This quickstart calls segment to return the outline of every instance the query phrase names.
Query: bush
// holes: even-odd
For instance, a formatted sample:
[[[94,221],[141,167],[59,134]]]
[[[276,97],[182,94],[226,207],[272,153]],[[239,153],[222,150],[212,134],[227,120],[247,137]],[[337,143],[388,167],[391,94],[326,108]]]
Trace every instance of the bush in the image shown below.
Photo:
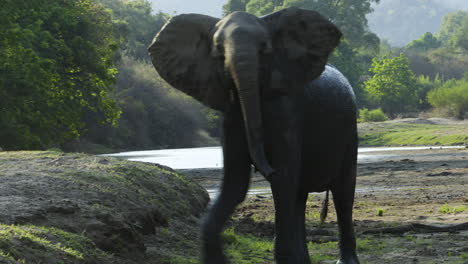
[[[380,108],[372,110],[368,110],[367,108],[364,108],[359,110],[359,117],[358,122],[379,122],[388,120],[388,118]]]
[[[450,80],[445,83],[440,87],[432,90],[428,93],[427,98],[428,102],[434,107],[437,112],[446,112],[449,116],[454,117],[460,119],[464,119],[464,114],[468,109],[468,78],[466,77],[461,80]]]

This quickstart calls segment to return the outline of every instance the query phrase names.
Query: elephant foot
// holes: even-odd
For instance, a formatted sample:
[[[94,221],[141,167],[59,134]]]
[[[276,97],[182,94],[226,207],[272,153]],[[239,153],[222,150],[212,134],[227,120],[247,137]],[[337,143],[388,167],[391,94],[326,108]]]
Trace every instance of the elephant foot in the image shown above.
[[[308,256],[306,257],[298,258],[294,256],[290,256],[286,257],[287,256],[281,256],[275,255],[275,260],[274,264],[309,264],[311,263],[309,258]]]
[[[223,254],[215,256],[211,255],[207,256],[206,254],[203,258],[203,264],[228,264],[227,258],[223,255]]]
[[[202,263],[205,264],[227,264],[229,263],[221,248],[219,247],[207,247],[205,246],[203,250],[202,257]]]
[[[202,263],[205,264],[227,264],[229,263],[225,255],[224,255],[220,241],[217,243],[207,243],[207,241],[204,241],[204,244],[202,250]]]

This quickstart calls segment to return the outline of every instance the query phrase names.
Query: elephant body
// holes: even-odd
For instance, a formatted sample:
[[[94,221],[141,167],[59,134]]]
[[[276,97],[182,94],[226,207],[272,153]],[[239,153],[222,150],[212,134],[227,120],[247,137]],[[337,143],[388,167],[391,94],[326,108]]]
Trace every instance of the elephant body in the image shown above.
[[[339,42],[342,34],[335,25],[315,11],[293,8],[288,8],[260,18],[244,12],[235,12],[221,19],[195,14],[178,15],[172,18],[157,35],[149,48],[153,63],[160,76],[176,88],[223,114],[223,138],[224,175],[220,193],[202,222],[202,263],[207,264],[226,264],[227,260],[223,253],[221,235],[224,227],[237,205],[243,201],[248,191],[252,166],[270,182],[275,206],[275,260],[277,264],[310,264],[306,241],[305,222],[306,201],[309,192],[331,191],[337,214],[340,237],[340,264],[358,264],[352,218],[356,173],[357,139],[355,98],[351,87],[345,77],[334,67],[325,65],[329,56]]]
[[[325,70],[319,78],[313,81],[306,86],[304,92],[304,113],[303,126],[304,132],[302,154],[302,168],[301,179],[306,192],[322,192],[328,190],[342,175],[345,164],[345,158],[350,155],[355,155],[357,144],[356,111],[356,106],[354,93],[347,79],[335,68],[327,65]]]

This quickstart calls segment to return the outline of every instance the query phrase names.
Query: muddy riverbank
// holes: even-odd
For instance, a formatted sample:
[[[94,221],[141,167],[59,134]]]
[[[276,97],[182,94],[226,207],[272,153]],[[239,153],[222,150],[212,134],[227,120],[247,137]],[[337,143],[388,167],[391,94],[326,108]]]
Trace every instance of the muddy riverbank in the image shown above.
[[[468,148],[450,149],[434,149],[425,150],[413,150],[385,152],[385,158],[378,162],[360,163],[358,167],[357,189],[354,216],[358,240],[359,255],[363,263],[468,263],[468,232],[466,227],[468,220]],[[273,238],[273,204],[268,191],[269,185],[258,175],[254,175],[251,186],[255,189],[267,190],[263,193],[250,195],[234,214],[231,226],[239,235],[254,235],[268,241]],[[316,263],[335,263],[337,251],[336,247],[337,231],[333,203],[331,203],[326,225],[319,226],[320,202],[323,198],[323,194],[310,194],[308,202],[307,222],[309,246],[312,256],[320,256],[315,259]],[[186,170],[180,171],[209,190],[216,190],[219,185],[222,171],[218,169],[212,170]],[[270,254],[265,254],[264,261],[251,263],[271,263]],[[445,229],[436,227],[457,226],[459,228]],[[256,255],[263,255],[260,251]]]

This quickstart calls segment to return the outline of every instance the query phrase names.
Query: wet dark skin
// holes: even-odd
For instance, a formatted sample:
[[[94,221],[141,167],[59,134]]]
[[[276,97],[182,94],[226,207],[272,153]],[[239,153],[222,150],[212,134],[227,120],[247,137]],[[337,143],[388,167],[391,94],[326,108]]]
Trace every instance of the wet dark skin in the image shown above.
[[[261,18],[242,12],[236,12],[222,19],[196,14],[180,15],[172,18],[155,38],[149,49],[154,66],[161,76],[173,86],[212,108],[221,111],[224,117],[223,134],[224,176],[220,194],[205,217],[202,226],[202,263],[207,264],[221,264],[229,262],[223,253],[220,236],[227,221],[238,204],[244,200],[248,189],[252,166],[265,176],[270,182],[275,205],[275,263],[280,264],[308,264],[310,260],[306,245],[305,222],[305,206],[308,192],[331,191],[337,212],[340,235],[340,263],[353,264],[358,263],[352,217],[356,173],[357,139],[355,98],[351,87],[345,77],[335,67],[325,65],[329,55],[338,44],[341,34],[333,24],[316,12],[294,8],[288,8]]]

